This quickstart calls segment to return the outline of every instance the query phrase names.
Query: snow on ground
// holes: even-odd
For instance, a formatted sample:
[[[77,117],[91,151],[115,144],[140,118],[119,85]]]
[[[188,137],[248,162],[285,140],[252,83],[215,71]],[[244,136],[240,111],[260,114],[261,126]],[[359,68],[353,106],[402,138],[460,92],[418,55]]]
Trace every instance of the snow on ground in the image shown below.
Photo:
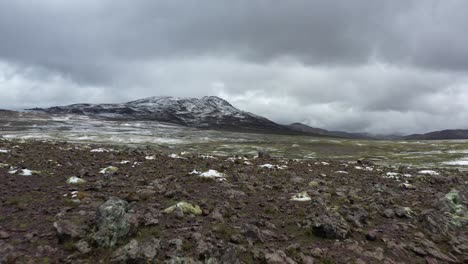
[[[419,174],[434,175],[439,175],[439,173],[433,170],[422,170],[418,172]]]
[[[302,202],[307,201],[311,201],[311,198],[306,191],[299,193],[293,196],[292,196],[290,200],[293,201],[297,201]]]
[[[75,176],[73,176],[71,177],[67,180],[68,185],[69,184],[81,184],[86,182],[86,180],[79,178]]]
[[[468,166],[468,156],[467,158],[463,158],[451,161],[444,162],[443,164],[447,165],[458,166],[456,165],[461,166]]]
[[[221,181],[226,180],[226,175],[215,170],[211,169],[207,171],[202,173],[196,170],[194,170],[190,173],[189,174],[193,175],[197,175],[201,177],[208,178],[217,179]]]
[[[5,154],[10,152],[11,151],[6,149],[0,148],[0,153],[5,153]]]
[[[262,168],[274,169],[283,170],[281,169],[285,169],[288,167],[285,165],[276,165],[268,164],[265,164],[258,166]]]
[[[102,153],[107,152],[111,152],[115,151],[113,149],[97,148],[98,149],[94,149],[90,150],[90,152],[95,153]]]
[[[348,172],[346,171],[337,171],[334,173],[341,174],[348,174]]]

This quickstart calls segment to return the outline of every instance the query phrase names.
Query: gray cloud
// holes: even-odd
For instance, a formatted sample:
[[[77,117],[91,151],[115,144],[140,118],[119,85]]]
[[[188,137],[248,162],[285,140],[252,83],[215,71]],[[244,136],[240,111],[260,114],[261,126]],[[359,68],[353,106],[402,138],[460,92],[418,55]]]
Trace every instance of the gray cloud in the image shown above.
[[[468,46],[464,27],[468,22],[465,12],[468,8],[468,2],[461,0],[442,1],[438,0],[381,1],[367,0],[349,1],[269,0],[209,1],[185,0],[158,1],[142,0],[129,1],[91,0],[68,2],[53,0],[36,1],[0,1],[0,108],[18,108],[82,102],[117,102],[155,95],[198,96],[211,94],[224,96],[238,106],[283,123],[302,121],[325,128],[384,133],[408,133],[455,127],[466,128],[468,89]]]

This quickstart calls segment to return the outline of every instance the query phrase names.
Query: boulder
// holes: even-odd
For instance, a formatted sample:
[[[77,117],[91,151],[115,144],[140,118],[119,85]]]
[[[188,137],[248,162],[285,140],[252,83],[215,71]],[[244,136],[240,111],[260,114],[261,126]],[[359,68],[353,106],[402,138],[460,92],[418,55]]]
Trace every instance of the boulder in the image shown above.
[[[129,206],[126,201],[113,197],[112,197],[99,207],[96,216],[96,226],[97,230],[92,236],[96,243],[101,247],[111,247],[116,245],[119,240],[125,238],[130,232],[134,224],[134,215],[129,213]]]
[[[62,242],[69,239],[80,239],[86,236],[87,233],[89,228],[88,226],[81,222],[74,222],[67,220],[58,220],[53,224],[60,242],[61,241]]]
[[[350,234],[350,228],[346,221],[344,220],[342,216],[335,212],[336,213],[326,213],[319,216],[313,219],[312,230],[313,234],[319,237],[331,239],[346,239]]]

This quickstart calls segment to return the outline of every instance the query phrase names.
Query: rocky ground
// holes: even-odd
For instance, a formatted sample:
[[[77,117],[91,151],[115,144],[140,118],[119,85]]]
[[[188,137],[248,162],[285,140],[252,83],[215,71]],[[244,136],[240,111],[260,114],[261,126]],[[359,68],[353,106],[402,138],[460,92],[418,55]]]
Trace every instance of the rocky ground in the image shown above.
[[[6,141],[0,140],[0,263],[315,263],[468,263],[468,176],[466,172],[450,171],[422,171],[410,168],[379,167],[365,161],[346,163],[336,161],[290,160],[271,158],[266,153],[259,153],[259,157],[209,157],[191,153],[169,154],[152,149],[76,145],[67,143]]]

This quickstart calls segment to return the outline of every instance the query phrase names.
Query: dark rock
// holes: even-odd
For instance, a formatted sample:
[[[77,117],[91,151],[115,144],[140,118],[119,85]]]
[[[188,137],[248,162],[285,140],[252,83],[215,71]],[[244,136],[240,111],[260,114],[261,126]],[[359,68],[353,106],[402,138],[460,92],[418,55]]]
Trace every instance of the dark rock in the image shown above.
[[[271,156],[267,151],[263,150],[261,151],[259,151],[258,154],[258,158],[265,159],[271,159]]]
[[[350,233],[350,228],[345,220],[337,213],[331,214],[323,214],[313,220],[312,231],[316,236],[331,239],[344,239],[348,237]]]
[[[371,230],[369,231],[368,231],[366,235],[366,239],[370,241],[376,241],[378,238],[378,231],[376,230]]]
[[[85,237],[88,231],[89,227],[83,223],[77,223],[67,220],[58,220],[53,224],[60,242],[61,241],[62,242],[69,239],[80,239]]]
[[[136,239],[132,239],[127,245],[121,247],[115,251],[112,257],[112,263],[131,263],[140,264],[149,263],[153,261],[157,255],[158,251],[160,247],[160,240],[153,238],[143,241],[137,241]]]
[[[241,232],[244,237],[248,240],[250,244],[259,243],[264,243],[264,238],[262,233],[260,229],[257,227],[253,225],[249,224],[245,224],[242,229]]]

